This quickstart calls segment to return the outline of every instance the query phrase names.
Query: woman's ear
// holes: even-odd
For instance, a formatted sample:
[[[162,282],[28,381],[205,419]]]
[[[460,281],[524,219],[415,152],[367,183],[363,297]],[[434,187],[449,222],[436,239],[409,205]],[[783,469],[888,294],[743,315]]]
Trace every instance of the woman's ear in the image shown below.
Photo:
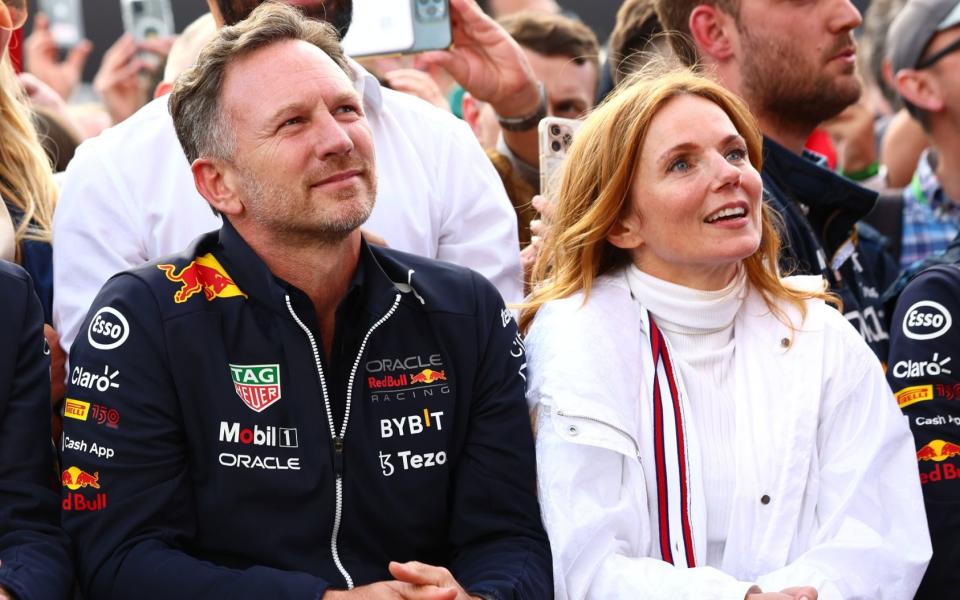
[[[641,224],[639,215],[634,210],[628,210],[611,228],[607,235],[607,239],[612,245],[625,250],[630,250],[638,248],[644,243],[641,233]]]

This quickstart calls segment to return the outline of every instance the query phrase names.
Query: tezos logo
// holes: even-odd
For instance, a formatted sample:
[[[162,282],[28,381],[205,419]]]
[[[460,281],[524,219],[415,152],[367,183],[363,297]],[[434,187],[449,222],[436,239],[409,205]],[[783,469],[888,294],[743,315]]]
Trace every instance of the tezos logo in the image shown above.
[[[95,348],[103,350],[115,349],[123,344],[129,336],[129,326],[125,317],[118,311],[111,307],[102,307],[94,316],[88,328],[88,342]]]
[[[933,376],[938,376],[942,374],[951,374],[951,370],[945,366],[952,361],[952,357],[947,356],[940,360],[939,353],[934,353],[931,361],[915,361],[909,360],[897,362],[893,368],[893,376],[899,378]]]
[[[115,380],[120,372],[115,370],[111,374],[109,366],[104,365],[103,375],[101,375],[88,371],[81,366],[76,366],[72,371],[70,383],[88,389],[95,389],[101,392],[105,392],[111,388],[119,388],[119,384]]]
[[[919,340],[934,339],[946,333],[952,325],[952,317],[945,307],[934,301],[925,300],[914,303],[907,311],[902,326],[904,335],[909,338]]]

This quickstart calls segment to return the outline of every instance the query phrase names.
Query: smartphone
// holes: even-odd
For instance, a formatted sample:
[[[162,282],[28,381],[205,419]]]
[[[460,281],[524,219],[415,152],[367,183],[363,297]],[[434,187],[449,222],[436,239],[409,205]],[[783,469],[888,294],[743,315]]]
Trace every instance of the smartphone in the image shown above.
[[[449,4],[449,0],[410,0],[413,17],[414,43],[408,52],[413,53],[431,50],[447,49],[451,44],[452,39]]]
[[[546,117],[540,121],[538,126],[539,142],[540,184],[540,194],[549,201],[556,201],[562,172],[561,168],[572,144],[576,133],[582,124],[581,120],[557,117]]]
[[[414,44],[414,30],[411,6],[406,1],[394,0],[353,0],[353,17],[348,31],[343,40],[343,47],[346,54],[352,57],[377,56],[407,53]]]
[[[175,28],[170,0],[120,0],[124,27],[125,31],[131,33],[136,41],[140,41],[157,37],[168,37],[175,34]]]
[[[81,0],[39,0],[39,10],[46,14],[49,19],[50,32],[54,41],[59,48],[66,49],[72,48],[84,39],[84,26]]]

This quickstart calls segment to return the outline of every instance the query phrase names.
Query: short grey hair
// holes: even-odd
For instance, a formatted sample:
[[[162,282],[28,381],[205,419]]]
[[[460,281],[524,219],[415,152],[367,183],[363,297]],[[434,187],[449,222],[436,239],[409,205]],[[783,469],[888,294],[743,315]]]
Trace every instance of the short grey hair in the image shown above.
[[[286,40],[300,40],[310,43],[324,52],[352,79],[352,73],[342,49],[339,37],[334,27],[325,22],[309,19],[294,7],[271,1],[258,6],[248,18],[232,26],[222,28],[201,52],[194,66],[181,74],[176,81],[168,106],[173,119],[177,136],[190,164],[202,156],[231,160],[235,146],[234,134],[220,107],[220,97],[227,69],[232,62],[269,45]]]

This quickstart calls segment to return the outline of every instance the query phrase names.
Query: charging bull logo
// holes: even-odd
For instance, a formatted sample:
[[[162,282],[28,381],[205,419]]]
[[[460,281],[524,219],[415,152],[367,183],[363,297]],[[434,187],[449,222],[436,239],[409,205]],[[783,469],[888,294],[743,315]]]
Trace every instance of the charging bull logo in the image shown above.
[[[198,293],[203,292],[206,300],[210,301],[216,298],[222,298],[240,296],[247,297],[229,276],[224,268],[212,254],[208,253],[193,260],[177,274],[175,265],[169,264],[161,264],[157,267],[165,273],[168,280],[181,285],[180,289],[174,294],[175,303],[183,303]]]
[[[436,381],[441,380],[446,381],[445,371],[435,371],[429,368],[423,370],[419,373],[413,375],[410,379],[410,383],[422,383],[431,384]]]
[[[99,473],[96,472],[92,475],[74,466],[72,466],[62,472],[62,485],[71,490],[76,490],[81,488],[90,487],[96,489],[100,489],[99,480]]]
[[[960,455],[960,447],[959,445],[941,440],[933,440],[918,451],[917,456],[918,460],[923,461],[930,461],[941,462],[949,458]]]

